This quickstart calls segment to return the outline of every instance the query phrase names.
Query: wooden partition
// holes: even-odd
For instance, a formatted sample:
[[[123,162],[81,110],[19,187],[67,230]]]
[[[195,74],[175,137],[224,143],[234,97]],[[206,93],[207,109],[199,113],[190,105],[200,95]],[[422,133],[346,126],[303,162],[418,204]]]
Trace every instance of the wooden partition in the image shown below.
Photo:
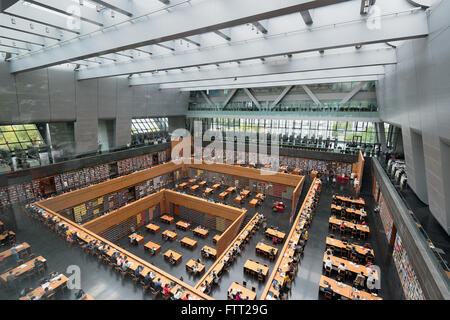
[[[233,221],[234,221],[243,213],[242,209],[237,208],[219,203],[211,202],[207,200],[194,196],[180,193],[175,191],[169,190],[164,190],[164,200],[166,203],[166,207],[171,207],[167,204],[172,203],[178,205],[206,214],[219,217]]]
[[[227,247],[232,241],[236,236],[247,214],[247,210],[244,210],[241,214],[228,228],[225,232],[221,235],[216,244],[217,257],[221,256]]]
[[[92,220],[84,224],[83,223],[83,227],[93,232],[98,234],[116,225],[120,224],[131,217],[135,216],[144,211],[154,206],[163,202],[164,194],[164,188],[163,190],[145,197],[120,208],[105,215]]]
[[[122,256],[123,255],[127,255],[129,261],[133,260],[139,264],[153,271],[158,277],[167,279],[172,282],[174,282],[181,286],[185,288],[191,296],[196,297],[203,300],[213,300],[212,298],[200,291],[196,289],[184,282],[160,269],[146,261],[136,256],[130,252],[101,237],[93,232],[85,228],[49,209],[44,206],[40,203],[36,203],[37,206],[45,210],[52,215],[57,216],[61,219],[64,223],[96,240],[101,241],[120,252]]]
[[[302,180],[301,181],[294,190],[293,193],[292,200],[292,204],[291,215],[292,213],[292,216],[295,211],[303,188],[304,180],[305,179],[304,176],[301,176]]]
[[[167,162],[147,169],[135,172],[125,176],[120,177],[100,183],[81,189],[60,195],[55,197],[40,201],[39,203],[49,209],[56,212],[66,209],[110,193],[112,193],[127,187],[135,185],[156,177],[169,173],[182,167],[182,165],[171,162]]]
[[[252,168],[243,167],[235,165],[217,163],[209,161],[204,161],[200,164],[195,163],[192,158],[190,163],[186,163],[185,166],[192,168],[214,172],[225,174],[238,176],[256,180],[291,186],[295,187],[301,182],[302,178],[301,176],[276,172],[271,171]]]
[[[299,222],[301,215],[300,213],[302,212],[305,205],[305,201],[304,201],[300,209],[289,233],[281,250],[280,251],[279,255],[272,272],[267,282],[265,289],[261,295],[260,300],[265,300],[265,299],[270,288],[276,275],[278,269],[288,248],[290,240],[294,234],[297,226]],[[316,185],[317,178],[315,178],[312,183],[308,191],[308,193],[305,199],[306,200],[313,191]]]
[[[363,155],[361,151],[360,150],[358,157],[358,162],[353,164],[352,167],[352,171],[355,175],[359,181],[359,186],[357,192],[358,195],[361,187],[362,187],[362,183],[364,167],[365,160]]]
[[[255,220],[259,213],[255,213],[255,214],[252,218],[242,230],[239,234],[236,235],[232,242],[230,242],[228,246],[223,250],[221,254],[217,254],[217,257],[215,261],[208,271],[206,272],[205,273],[195,286],[195,289],[199,291],[202,284],[208,277],[210,272],[215,269],[218,264],[223,262],[222,261],[222,260],[227,252],[231,249],[234,243],[243,232],[249,227],[251,223]]]

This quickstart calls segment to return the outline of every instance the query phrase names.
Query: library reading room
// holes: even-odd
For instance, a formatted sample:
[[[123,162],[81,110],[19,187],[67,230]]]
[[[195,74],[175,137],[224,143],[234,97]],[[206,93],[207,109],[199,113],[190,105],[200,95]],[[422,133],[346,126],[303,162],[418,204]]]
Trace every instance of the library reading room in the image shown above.
[[[153,303],[177,303],[162,300],[194,300],[184,312],[195,315],[197,303],[232,303],[282,305],[261,300],[311,300],[323,304],[343,300],[375,300],[380,306],[388,300],[450,300],[450,0],[238,0],[0,0],[0,300],[86,300],[161,300]]]

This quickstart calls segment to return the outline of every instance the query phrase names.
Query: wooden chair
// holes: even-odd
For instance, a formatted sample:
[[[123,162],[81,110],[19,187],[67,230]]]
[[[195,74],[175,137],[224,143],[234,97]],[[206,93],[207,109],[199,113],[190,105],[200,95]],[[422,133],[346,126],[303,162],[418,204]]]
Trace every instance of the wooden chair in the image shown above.
[[[331,226],[332,232],[333,232],[337,231],[339,227],[337,225],[333,224]]]
[[[331,277],[332,272],[332,268],[329,268],[325,267],[325,275],[327,275]]]
[[[255,292],[256,292],[256,287],[254,286],[252,286],[252,291]]]
[[[265,281],[265,276],[262,274],[258,274],[258,281],[263,282]]]
[[[341,226],[339,228],[340,230],[340,234],[343,235],[346,233],[346,227],[345,226]]]
[[[359,236],[361,240],[366,240],[367,236],[367,232],[363,231],[360,231],[360,235]]]
[[[357,238],[358,236],[358,230],[356,229],[352,229],[351,236],[353,238]]]
[[[243,281],[242,284],[245,288],[247,284],[247,282],[245,281]]]
[[[325,291],[324,294],[325,299],[330,300],[334,299],[333,298],[333,296],[331,292]]]

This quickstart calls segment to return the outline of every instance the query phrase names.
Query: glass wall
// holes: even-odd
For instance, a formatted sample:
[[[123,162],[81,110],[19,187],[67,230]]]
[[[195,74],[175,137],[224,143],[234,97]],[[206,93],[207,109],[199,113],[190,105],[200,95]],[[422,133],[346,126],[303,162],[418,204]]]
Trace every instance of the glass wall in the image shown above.
[[[147,118],[143,119],[132,119],[132,134],[142,133],[155,132],[164,131],[168,131],[168,118]]]
[[[221,118],[199,119],[192,118],[187,122],[190,126],[191,132],[193,132],[193,121],[202,121],[204,130],[208,129],[227,132],[228,131],[234,131],[264,133],[293,136],[297,138],[318,139],[318,138],[334,140],[344,143],[353,142],[369,144],[378,143],[376,127],[373,122],[310,120],[282,120],[260,119],[233,119]]]
[[[14,125],[0,126],[0,149],[11,151],[18,149],[26,150],[30,146],[38,146],[44,144],[43,139],[38,130],[35,124],[26,124],[24,125]]]

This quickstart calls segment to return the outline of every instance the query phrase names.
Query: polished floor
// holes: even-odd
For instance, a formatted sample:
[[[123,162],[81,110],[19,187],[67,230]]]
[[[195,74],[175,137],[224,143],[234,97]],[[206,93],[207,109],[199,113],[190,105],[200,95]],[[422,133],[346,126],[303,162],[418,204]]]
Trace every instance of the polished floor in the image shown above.
[[[44,256],[48,262],[48,272],[55,271],[68,275],[67,267],[73,265],[79,266],[81,274],[81,287],[96,299],[152,299],[152,295],[146,294],[129,279],[125,279],[108,267],[98,262],[96,258],[86,255],[76,246],[69,248],[63,240],[40,223],[26,216],[19,205],[0,212],[0,220],[4,221],[7,227],[15,231],[19,243],[25,241],[30,244],[34,253]],[[309,239],[294,283],[290,299],[319,299],[318,288],[319,279],[322,272],[322,259],[325,248],[325,239],[328,233],[328,220],[330,213],[331,196],[335,191],[344,194],[352,193],[346,185],[329,186],[325,185],[309,233]],[[381,224],[378,217],[372,214],[373,204],[369,196],[365,196],[369,213],[369,225],[372,231],[370,240],[375,251],[375,262],[382,270],[382,285],[380,296],[386,299],[402,299],[402,292],[398,278]],[[255,248],[258,241],[264,238],[262,231],[258,231],[230,268],[230,272],[223,275],[219,286],[213,288],[211,296],[216,299],[226,299],[226,291],[233,281],[247,281],[247,287],[255,286],[259,298],[265,285],[243,273],[243,265],[248,258],[268,264],[272,273],[274,262],[256,255]],[[197,248],[193,251],[181,247],[178,242],[164,244],[162,252],[172,247],[183,255],[183,259],[179,266],[173,267],[163,260],[162,256],[152,257],[141,247],[130,247],[127,237],[119,241],[124,248],[135,253],[178,278],[182,277],[189,284],[195,284],[198,279],[186,274],[184,266],[190,257],[199,257],[201,247],[205,244],[212,245],[212,233],[206,240],[194,238],[199,241]],[[268,226],[277,226],[282,231],[289,232],[289,207],[282,213],[274,213],[271,209],[272,198],[268,197],[261,207],[256,209],[250,208],[246,222],[257,211],[263,213],[268,221]],[[25,287],[36,288],[39,277],[19,284],[17,290],[0,289],[0,299],[17,299],[19,290]],[[296,213],[302,203],[310,184],[309,178],[306,180]],[[162,245],[161,234],[154,236],[143,231],[146,242],[154,237]],[[58,299],[73,299],[73,291],[68,291]],[[192,232],[178,231],[180,240],[184,235],[192,237]],[[248,207],[248,199],[243,207]],[[291,201],[283,201],[289,206]],[[9,248],[2,246],[1,251]],[[210,259],[207,266],[213,264]]]

